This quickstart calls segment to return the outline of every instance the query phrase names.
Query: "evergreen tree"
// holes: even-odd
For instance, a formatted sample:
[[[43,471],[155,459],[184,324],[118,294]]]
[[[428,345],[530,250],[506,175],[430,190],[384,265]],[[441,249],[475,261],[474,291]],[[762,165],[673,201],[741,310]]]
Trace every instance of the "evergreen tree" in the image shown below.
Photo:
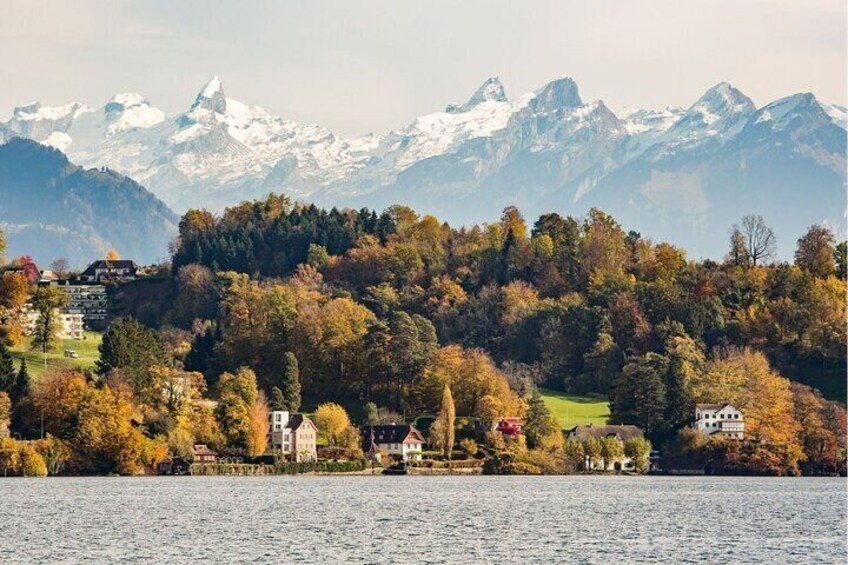
[[[404,385],[413,382],[416,376],[420,374],[424,365],[424,350],[420,341],[418,328],[412,318],[408,313],[401,311],[395,313],[391,320],[390,326],[392,338],[390,344],[391,363],[394,380],[394,399],[393,408],[400,411],[405,403]]]
[[[848,273],[848,242],[844,241],[835,246],[834,260],[836,267],[836,274],[841,280],[845,280]]]
[[[270,410],[275,411],[282,411],[287,410],[287,405],[282,391],[278,386],[274,386],[271,391],[270,398],[268,402]]]
[[[13,391],[10,395],[12,402],[16,405],[23,399],[30,394],[31,386],[31,382],[25,359],[22,359],[20,369],[17,374]]]
[[[295,356],[292,352],[286,352],[285,357],[285,371],[282,391],[286,406],[290,412],[297,412],[301,404],[301,391],[298,362]]]
[[[11,397],[13,393],[16,377],[12,355],[6,345],[0,341],[0,392],[6,392]]]
[[[371,425],[375,425],[379,424],[379,414],[377,405],[373,402],[368,402],[365,406],[366,420],[367,424]]]
[[[668,372],[669,361],[665,356],[655,353],[649,353],[644,356],[633,358],[622,370],[616,378],[611,395],[610,406],[611,410],[610,421],[616,423],[630,423],[641,427],[648,437],[656,437],[665,431],[667,407],[665,378]]]
[[[388,401],[388,392],[393,375],[392,371],[390,350],[391,336],[389,328],[385,323],[378,321],[369,326],[365,339],[366,352],[369,369],[366,373],[364,396],[366,401],[370,401],[375,393],[381,395],[382,402]]]
[[[149,369],[156,365],[168,365],[168,356],[157,331],[142,326],[135,320],[131,318],[125,318],[112,325],[104,335],[99,349],[100,357],[96,365],[99,374],[104,375],[113,369],[123,369],[129,374],[135,392],[140,393],[146,390],[152,383],[152,376]]]
[[[558,422],[552,415],[546,405],[538,389],[534,389],[530,399],[524,425],[524,429],[527,441],[529,447],[534,448],[559,443],[561,443],[556,440],[561,439],[561,432]]]

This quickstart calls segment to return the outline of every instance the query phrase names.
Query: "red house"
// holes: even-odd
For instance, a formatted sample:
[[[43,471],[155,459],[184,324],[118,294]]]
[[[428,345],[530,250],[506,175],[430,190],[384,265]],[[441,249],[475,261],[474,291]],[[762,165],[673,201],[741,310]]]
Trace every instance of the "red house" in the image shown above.
[[[499,420],[495,427],[495,431],[499,432],[506,436],[515,437],[523,434],[523,421],[521,418],[511,417],[504,417]]]

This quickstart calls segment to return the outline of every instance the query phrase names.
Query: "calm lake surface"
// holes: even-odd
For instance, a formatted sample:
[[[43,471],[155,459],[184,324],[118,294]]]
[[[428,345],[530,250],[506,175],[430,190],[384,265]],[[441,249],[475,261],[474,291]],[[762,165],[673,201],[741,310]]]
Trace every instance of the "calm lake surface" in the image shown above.
[[[217,563],[554,563],[650,562],[691,563],[846,563],[846,480],[840,479],[597,477],[279,477],[72,478],[0,480],[0,563],[182,563],[201,560]]]

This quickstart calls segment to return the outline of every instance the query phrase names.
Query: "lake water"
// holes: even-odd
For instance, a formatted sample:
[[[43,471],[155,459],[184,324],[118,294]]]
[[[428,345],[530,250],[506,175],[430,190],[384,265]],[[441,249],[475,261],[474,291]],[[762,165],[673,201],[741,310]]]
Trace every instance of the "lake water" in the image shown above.
[[[714,564],[757,563],[846,563],[846,480],[840,479],[605,477],[282,477],[73,478],[0,480],[0,563],[184,563],[201,560],[217,563],[619,563],[654,562]]]

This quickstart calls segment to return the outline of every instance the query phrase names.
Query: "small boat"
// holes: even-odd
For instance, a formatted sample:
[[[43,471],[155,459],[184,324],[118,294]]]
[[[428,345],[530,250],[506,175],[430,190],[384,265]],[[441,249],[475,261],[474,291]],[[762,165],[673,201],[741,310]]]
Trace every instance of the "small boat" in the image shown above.
[[[387,475],[408,475],[409,473],[405,463],[402,462],[391,465],[383,470],[382,474]]]

